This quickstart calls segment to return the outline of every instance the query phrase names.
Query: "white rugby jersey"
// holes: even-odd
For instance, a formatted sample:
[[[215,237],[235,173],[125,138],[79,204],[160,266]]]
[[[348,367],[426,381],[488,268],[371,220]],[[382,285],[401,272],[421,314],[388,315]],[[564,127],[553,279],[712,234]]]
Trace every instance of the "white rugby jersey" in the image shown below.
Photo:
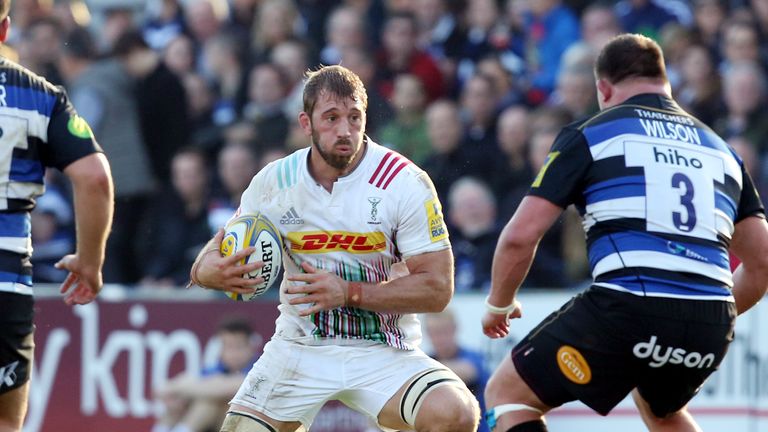
[[[400,154],[379,145],[366,138],[367,146],[362,160],[352,173],[337,180],[330,193],[315,181],[308,171],[309,148],[302,149],[268,165],[256,175],[242,197],[240,213],[263,213],[281,232],[284,243],[283,263],[286,275],[301,273],[300,264],[305,261],[320,269],[332,272],[349,281],[380,282],[393,278],[392,266],[414,255],[446,249],[450,246],[440,204],[431,181],[426,173]],[[289,305],[285,287],[292,283],[284,278],[280,287],[280,316],[277,321],[276,336],[310,344],[374,341],[402,349],[413,349],[421,340],[420,324],[415,314],[378,313],[356,308],[343,307],[301,318],[297,315],[301,307]]]

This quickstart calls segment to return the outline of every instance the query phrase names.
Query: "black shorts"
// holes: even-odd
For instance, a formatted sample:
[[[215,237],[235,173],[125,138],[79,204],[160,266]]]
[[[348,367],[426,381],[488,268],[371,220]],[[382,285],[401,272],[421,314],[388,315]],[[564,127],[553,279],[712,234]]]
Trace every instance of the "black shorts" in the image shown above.
[[[707,377],[719,366],[733,337],[736,312],[735,305],[731,302],[644,297],[593,286],[575,297],[533,329],[512,351],[512,359],[519,374],[545,404],[554,407],[578,399],[600,414],[607,415],[632,389],[637,388],[656,416],[663,417],[680,409],[696,394]]]
[[[33,339],[34,327],[33,323],[34,307],[34,300],[32,296],[6,292],[0,292],[0,395],[21,386],[28,381],[32,364],[34,345]]]

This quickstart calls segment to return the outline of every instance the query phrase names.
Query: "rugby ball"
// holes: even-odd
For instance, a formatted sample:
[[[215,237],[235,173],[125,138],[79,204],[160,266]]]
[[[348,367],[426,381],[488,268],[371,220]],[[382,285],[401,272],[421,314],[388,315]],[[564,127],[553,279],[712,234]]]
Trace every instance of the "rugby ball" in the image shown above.
[[[239,265],[259,261],[264,263],[263,267],[244,275],[245,278],[254,279],[260,277],[264,278],[263,282],[256,286],[256,290],[250,294],[243,294],[227,292],[227,296],[236,301],[248,301],[263,294],[275,283],[282,267],[282,238],[278,230],[267,218],[260,214],[246,214],[231,220],[225,227],[225,234],[220,247],[221,256],[230,256],[243,249],[252,246],[257,249],[254,253],[240,261]]]

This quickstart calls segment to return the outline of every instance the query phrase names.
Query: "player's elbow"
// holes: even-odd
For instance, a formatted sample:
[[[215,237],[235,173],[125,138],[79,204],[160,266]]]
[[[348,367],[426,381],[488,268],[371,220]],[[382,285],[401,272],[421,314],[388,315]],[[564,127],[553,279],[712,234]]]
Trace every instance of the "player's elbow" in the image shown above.
[[[423,312],[442,312],[449,304],[453,294],[453,277],[452,272],[447,272],[444,274],[434,275],[428,283],[431,288],[429,297],[426,306],[426,310]]]
[[[537,234],[524,230],[505,230],[500,237],[498,243],[497,248],[503,251],[516,252],[530,250],[534,250],[539,242],[540,238]]]
[[[109,165],[103,154],[97,153],[85,157],[73,163],[69,166],[64,171],[71,180],[76,191],[80,190],[93,194],[110,197],[113,195],[113,185],[111,173]]]

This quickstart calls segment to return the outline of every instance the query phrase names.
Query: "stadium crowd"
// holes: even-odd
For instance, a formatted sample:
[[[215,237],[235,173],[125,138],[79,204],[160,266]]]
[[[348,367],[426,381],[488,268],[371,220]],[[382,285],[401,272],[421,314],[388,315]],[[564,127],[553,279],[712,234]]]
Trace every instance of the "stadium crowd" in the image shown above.
[[[323,64],[342,64],[359,75],[369,91],[368,134],[374,141],[397,150],[430,173],[441,198],[456,258],[456,291],[486,290],[490,281],[491,259],[500,230],[522,199],[561,127],[597,109],[592,66],[595,55],[609,38],[621,32],[643,33],[656,39],[663,47],[675,97],[691,112],[728,140],[745,161],[762,194],[768,182],[768,118],[765,69],[768,52],[768,0],[627,0],[602,2],[578,0],[154,0],[145,1],[17,0],[12,5],[13,32],[3,53],[67,89],[78,112],[88,121],[111,162],[116,190],[116,213],[103,277],[107,283],[183,286],[197,251],[237,208],[240,196],[254,174],[267,163],[309,143],[298,128],[303,72]],[[63,181],[49,173],[46,194],[39,199],[32,226],[36,282],[58,282],[66,275],[53,267],[53,262],[73,248],[71,196]],[[589,275],[579,217],[570,209],[543,239],[526,284],[535,287],[568,287],[582,284]]]

